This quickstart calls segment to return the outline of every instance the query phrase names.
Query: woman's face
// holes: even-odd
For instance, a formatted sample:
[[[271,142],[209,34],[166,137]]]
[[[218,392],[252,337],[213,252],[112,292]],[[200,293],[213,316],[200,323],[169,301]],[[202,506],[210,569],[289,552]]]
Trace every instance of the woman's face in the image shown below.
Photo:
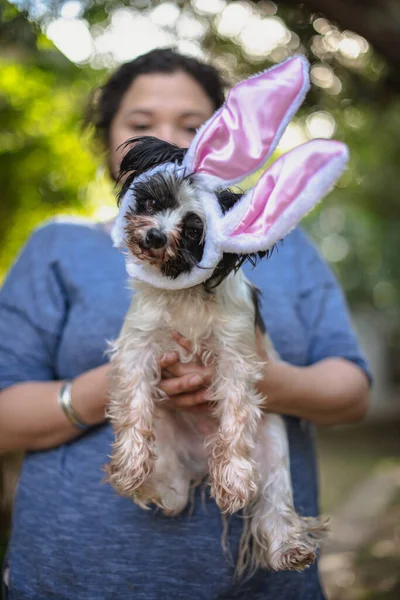
[[[123,97],[119,110],[111,123],[110,132],[110,165],[114,178],[118,175],[120,162],[125,149],[120,145],[132,137],[148,135],[173,143],[180,147],[188,147],[198,127],[208,119],[214,112],[214,107],[211,100],[200,85],[191,77],[183,72],[179,71],[171,74],[163,73],[155,73],[143,75],[136,78]]]

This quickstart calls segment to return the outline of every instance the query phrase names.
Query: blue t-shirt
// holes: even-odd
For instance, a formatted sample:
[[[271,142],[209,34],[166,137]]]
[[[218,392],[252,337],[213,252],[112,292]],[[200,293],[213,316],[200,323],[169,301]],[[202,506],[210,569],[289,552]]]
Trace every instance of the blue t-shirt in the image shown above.
[[[105,424],[91,430],[78,439],[53,449],[26,453],[15,502],[12,532],[7,558],[10,568],[10,592],[14,600],[84,599],[89,600],[124,599],[153,600],[174,599],[314,600],[323,598],[315,565],[303,572],[260,573],[240,585],[233,581],[233,569],[221,550],[222,524],[218,508],[208,496],[203,504],[201,490],[196,493],[194,507],[175,518],[164,517],[159,510],[142,510],[128,499],[120,497],[103,480],[102,466],[107,463],[113,436],[110,426]],[[102,227],[85,222],[55,221],[35,231],[11,270],[0,293],[0,389],[22,382],[73,378],[104,363],[107,342],[118,335],[130,301],[123,255],[112,246],[111,240]],[[248,277],[262,292],[262,313],[273,342],[282,359],[296,365],[309,365],[327,357],[337,356],[347,358],[368,373],[367,367],[351,328],[343,297],[332,274],[302,232],[295,229],[269,260],[261,261],[256,269],[244,268]],[[317,515],[317,483],[312,428],[307,422],[296,418],[287,418],[291,458],[291,469],[296,509],[303,515]],[[229,535],[231,550],[235,556],[242,525],[240,516],[230,519]]]

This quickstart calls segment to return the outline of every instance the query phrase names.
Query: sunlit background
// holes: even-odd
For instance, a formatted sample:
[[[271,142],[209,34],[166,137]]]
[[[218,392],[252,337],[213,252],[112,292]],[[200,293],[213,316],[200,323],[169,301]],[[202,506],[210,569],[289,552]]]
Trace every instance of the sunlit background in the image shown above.
[[[85,103],[92,88],[103,81],[110,69],[156,47],[172,46],[184,53],[211,61],[222,69],[230,84],[299,52],[310,59],[312,88],[304,105],[286,131],[276,153],[282,153],[311,138],[335,138],[344,140],[352,152],[349,168],[328,198],[306,218],[304,225],[338,275],[348,299],[360,338],[369,356],[375,376],[375,389],[368,423],[357,432],[347,428],[320,432],[322,507],[332,514],[344,509],[358,488],[374,478],[385,474],[387,495],[380,501],[389,521],[372,527],[374,515],[363,515],[369,529],[357,546],[338,542],[328,549],[324,568],[332,599],[400,599],[400,494],[394,470],[400,463],[400,225],[400,6],[391,0],[334,2],[323,0],[295,2],[204,0],[159,1],[75,0],[0,0],[0,276],[4,274],[34,225],[58,213],[82,214],[95,219],[107,219],[116,213],[113,191],[106,177],[101,156],[82,126]],[[379,575],[374,573],[373,565],[379,565]]]

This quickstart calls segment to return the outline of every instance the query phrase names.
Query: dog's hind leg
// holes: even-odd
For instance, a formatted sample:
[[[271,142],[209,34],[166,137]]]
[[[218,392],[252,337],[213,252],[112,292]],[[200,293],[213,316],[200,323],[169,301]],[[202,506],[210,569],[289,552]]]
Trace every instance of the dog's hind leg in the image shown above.
[[[318,541],[327,533],[327,524],[321,519],[310,517],[299,517],[294,508],[289,463],[289,450],[285,423],[280,416],[273,414],[265,414],[259,428],[259,433],[254,454],[260,476],[260,485],[258,494],[248,511],[249,525],[252,537],[247,536],[247,543],[252,543],[251,562],[253,568],[269,568],[276,571],[285,570],[302,570],[315,560]],[[248,549],[241,548],[238,556],[248,556]],[[242,570],[239,564],[238,571]]]

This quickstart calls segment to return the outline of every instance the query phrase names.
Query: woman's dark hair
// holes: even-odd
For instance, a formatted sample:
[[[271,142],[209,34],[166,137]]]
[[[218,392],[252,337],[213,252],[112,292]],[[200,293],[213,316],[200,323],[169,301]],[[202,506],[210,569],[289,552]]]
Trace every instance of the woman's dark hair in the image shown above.
[[[134,80],[141,75],[153,73],[174,73],[180,70],[191,76],[203,89],[212,102],[216,111],[224,102],[224,90],[225,84],[222,76],[217,69],[194,58],[182,55],[171,49],[156,49],[122,65],[112,75],[103,86],[94,91],[90,99],[86,116],[86,123],[94,126],[96,137],[107,147],[109,143],[110,126],[119,109],[122,99]]]

